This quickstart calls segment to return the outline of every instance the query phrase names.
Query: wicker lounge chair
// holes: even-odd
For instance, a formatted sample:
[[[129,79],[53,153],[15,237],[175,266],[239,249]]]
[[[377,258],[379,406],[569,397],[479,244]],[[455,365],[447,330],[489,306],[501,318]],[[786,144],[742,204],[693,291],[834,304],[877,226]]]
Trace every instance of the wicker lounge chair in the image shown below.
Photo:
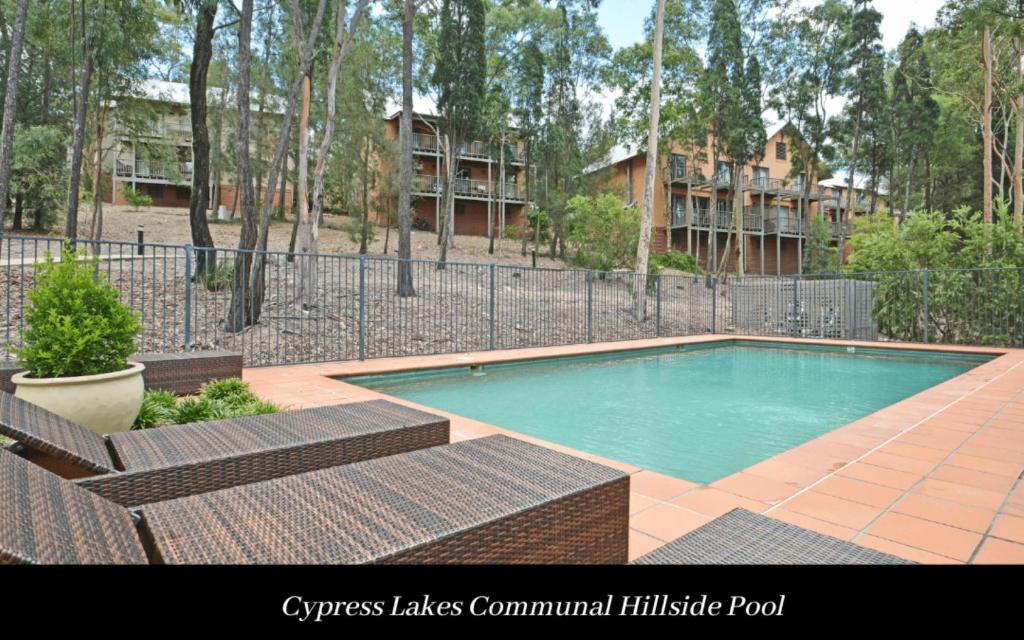
[[[0,392],[0,434],[16,440],[22,456],[120,505],[131,506],[175,498],[445,444],[450,440],[448,419],[382,400],[317,408],[120,433],[104,437],[12,395]]]
[[[623,472],[505,436],[493,436],[142,506],[137,527],[127,510],[8,452],[0,452],[0,562],[51,564],[144,563],[203,564],[408,563],[625,563],[627,558],[629,476]]]
[[[633,564],[644,565],[716,564],[915,564],[909,561],[742,509],[734,509],[728,513],[673,541],[635,560]]]

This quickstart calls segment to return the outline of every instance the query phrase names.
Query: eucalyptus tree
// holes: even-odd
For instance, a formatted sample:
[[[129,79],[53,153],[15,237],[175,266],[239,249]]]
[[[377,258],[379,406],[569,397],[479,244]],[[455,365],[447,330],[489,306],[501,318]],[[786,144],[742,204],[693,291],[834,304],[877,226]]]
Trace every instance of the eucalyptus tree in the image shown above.
[[[902,209],[907,214],[911,209],[910,197],[913,190],[915,167],[921,161],[929,165],[937,130],[940,107],[933,95],[933,80],[922,33],[911,27],[897,49],[898,62],[892,77],[892,113],[897,134],[893,141],[903,163],[906,172],[903,184]],[[896,202],[897,194],[890,190],[890,203]],[[925,201],[925,208],[930,208],[931,204],[929,196]],[[925,190],[931,191],[926,185]]]
[[[665,0],[657,0],[655,11],[655,25],[652,46],[652,74],[649,107],[649,127],[645,173],[643,210],[638,241],[635,271],[643,281],[643,286],[636,286],[634,313],[638,321],[646,317],[646,301],[647,277],[655,193],[655,184],[659,152],[659,124],[661,105],[661,84],[665,11]]]
[[[803,212],[808,210],[811,178],[819,176],[835,155],[834,143],[835,119],[829,111],[830,104],[840,95],[846,60],[844,37],[849,19],[848,7],[840,0],[826,0],[819,5],[799,9],[796,13],[784,12],[777,17],[776,30],[782,39],[781,47],[788,53],[780,66],[776,68],[775,94],[768,103],[795,129],[789,137],[789,147],[793,172],[790,177],[795,177],[802,172],[807,176],[800,205]]]
[[[319,0],[308,30],[303,24],[299,0],[289,0],[289,9],[297,28],[296,36],[302,47],[296,74],[290,85],[281,118],[282,123],[269,170],[266,194],[258,213],[253,192],[249,152],[250,134],[250,109],[252,0],[243,0],[242,15],[239,26],[238,63],[239,68],[238,95],[238,123],[236,139],[238,182],[241,190],[242,230],[240,234],[239,251],[235,262],[232,295],[225,324],[226,331],[237,332],[259,321],[265,290],[265,254],[251,252],[255,249],[265,252],[268,243],[270,220],[277,183],[287,151],[291,124],[300,92],[312,63],[315,46],[325,14],[326,0]]]
[[[881,41],[880,25],[883,15],[871,6],[871,0],[854,0],[849,28],[845,40],[848,67],[843,82],[843,93],[847,100],[846,111],[846,123],[851,133],[851,142],[847,156],[848,174],[846,197],[846,215],[852,215],[856,182],[856,171],[862,161],[859,156],[865,121],[885,108],[885,56]],[[841,265],[844,255],[845,225],[839,224],[838,259]]]
[[[733,225],[728,236],[717,271],[721,272],[726,269],[730,258],[730,244],[735,234],[739,248],[737,270],[742,276],[744,257],[744,242],[742,220],[742,192],[740,188],[743,169],[747,163],[763,153],[765,132],[761,117],[761,74],[757,58],[752,54],[748,60],[744,51],[744,35],[739,8],[734,0],[711,0],[705,68],[698,80],[701,106],[706,115],[712,141],[713,181],[712,194],[717,194],[719,175],[717,164],[720,154],[728,159],[731,197],[733,202]],[[709,257],[717,256],[717,248],[713,244],[709,249]],[[713,221],[709,241],[713,241],[716,229]],[[717,212],[713,203],[711,216],[714,222],[717,218]]]
[[[11,167],[11,154],[14,137],[15,118],[17,107],[17,95],[28,10],[28,0],[19,0],[11,38],[10,56],[9,54],[2,123],[2,132],[0,132],[0,235],[2,235],[6,216]]]
[[[479,133],[484,97],[484,86],[486,74],[485,37],[485,6],[483,0],[443,0],[439,11],[435,58],[430,83],[437,97],[439,143],[444,151],[444,167],[441,200],[442,219],[440,227],[440,249],[437,268],[444,269],[448,248],[453,244],[455,191],[458,172],[458,155],[461,148]]]

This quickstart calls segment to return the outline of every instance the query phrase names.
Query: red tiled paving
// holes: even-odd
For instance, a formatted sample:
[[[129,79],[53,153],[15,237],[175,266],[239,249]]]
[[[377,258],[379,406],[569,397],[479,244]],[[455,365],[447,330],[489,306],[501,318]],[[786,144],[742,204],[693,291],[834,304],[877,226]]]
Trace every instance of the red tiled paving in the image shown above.
[[[738,506],[918,562],[931,563],[1024,563],[1024,350],[830,341],[831,345],[981,353],[998,356],[964,374],[741,471],[704,486],[596,456],[427,407],[421,407],[452,419],[452,441],[505,433],[630,472],[630,560]],[[243,374],[260,396],[296,408],[360,401],[383,396],[333,377],[376,374],[738,339],[738,336],[697,336],[613,343],[248,369]],[[810,344],[814,340],[742,338],[746,339]]]

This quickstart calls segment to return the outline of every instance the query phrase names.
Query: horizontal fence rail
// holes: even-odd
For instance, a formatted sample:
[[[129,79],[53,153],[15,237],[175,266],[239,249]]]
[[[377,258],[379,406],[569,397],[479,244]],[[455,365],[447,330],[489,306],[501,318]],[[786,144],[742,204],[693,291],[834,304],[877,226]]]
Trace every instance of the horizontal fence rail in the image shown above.
[[[1024,346],[1024,268],[935,270],[745,278],[676,274],[646,277],[626,271],[563,270],[473,263],[449,263],[441,270],[435,261],[196,248],[188,245],[78,240],[77,247],[96,257],[96,272],[119,290],[123,301],[140,314],[144,329],[137,342],[141,351],[158,352],[223,349],[241,352],[248,367],[578,344],[717,333],[741,335],[935,343],[955,345]],[[0,240],[3,358],[14,358],[11,349],[19,344],[27,300],[39,263],[61,251],[61,238],[4,236]],[[399,296],[397,284],[402,272],[407,270],[415,295]]]

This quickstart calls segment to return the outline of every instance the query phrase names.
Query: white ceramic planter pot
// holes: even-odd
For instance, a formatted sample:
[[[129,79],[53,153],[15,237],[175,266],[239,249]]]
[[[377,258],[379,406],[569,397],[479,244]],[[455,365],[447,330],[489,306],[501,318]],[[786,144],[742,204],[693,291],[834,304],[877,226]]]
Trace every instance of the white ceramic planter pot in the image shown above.
[[[128,369],[112,373],[84,376],[42,379],[29,378],[26,371],[12,376],[12,381],[16,386],[16,396],[101,434],[126,431],[130,429],[141,407],[144,390],[143,372],[145,368],[142,363],[131,363]]]

